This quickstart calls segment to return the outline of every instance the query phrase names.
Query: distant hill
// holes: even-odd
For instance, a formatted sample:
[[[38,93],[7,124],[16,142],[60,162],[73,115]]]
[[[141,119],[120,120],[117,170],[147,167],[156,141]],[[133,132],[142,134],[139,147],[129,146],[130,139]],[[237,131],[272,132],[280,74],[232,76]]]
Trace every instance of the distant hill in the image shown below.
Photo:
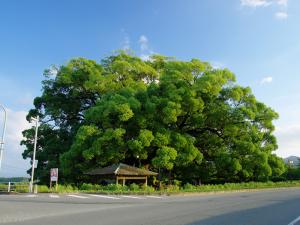
[[[23,177],[16,177],[6,178],[0,177],[0,182],[28,182],[29,178]]]
[[[300,164],[300,157],[294,156],[290,156],[288,157],[283,159],[286,164],[291,164],[290,161],[291,163],[292,161],[292,165],[296,166]]]

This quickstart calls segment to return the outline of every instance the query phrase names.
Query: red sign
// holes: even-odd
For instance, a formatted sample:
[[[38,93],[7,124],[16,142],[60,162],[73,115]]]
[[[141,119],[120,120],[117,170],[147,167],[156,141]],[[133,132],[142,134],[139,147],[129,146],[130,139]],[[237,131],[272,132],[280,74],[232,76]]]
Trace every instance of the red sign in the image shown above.
[[[50,173],[50,181],[56,181],[54,182],[58,181],[58,168],[51,168]]]

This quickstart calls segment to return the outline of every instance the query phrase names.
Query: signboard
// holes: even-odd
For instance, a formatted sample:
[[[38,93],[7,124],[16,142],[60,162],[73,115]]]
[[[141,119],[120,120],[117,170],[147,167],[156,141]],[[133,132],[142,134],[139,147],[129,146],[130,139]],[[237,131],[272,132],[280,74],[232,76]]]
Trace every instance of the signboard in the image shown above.
[[[38,160],[35,160],[34,163],[34,168],[37,168],[38,164]]]
[[[51,181],[56,182],[58,181],[58,168],[51,168],[50,173],[50,181],[53,182]]]

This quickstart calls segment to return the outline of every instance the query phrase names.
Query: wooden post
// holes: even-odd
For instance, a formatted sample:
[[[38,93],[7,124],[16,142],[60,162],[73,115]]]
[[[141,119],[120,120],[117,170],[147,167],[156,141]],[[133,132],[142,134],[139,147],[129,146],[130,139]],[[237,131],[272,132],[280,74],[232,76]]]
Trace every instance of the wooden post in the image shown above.
[[[145,178],[145,186],[147,186],[147,175]]]
[[[118,185],[118,175],[116,178],[116,185]]]
[[[125,186],[125,184],[126,178],[123,178],[123,186]]]

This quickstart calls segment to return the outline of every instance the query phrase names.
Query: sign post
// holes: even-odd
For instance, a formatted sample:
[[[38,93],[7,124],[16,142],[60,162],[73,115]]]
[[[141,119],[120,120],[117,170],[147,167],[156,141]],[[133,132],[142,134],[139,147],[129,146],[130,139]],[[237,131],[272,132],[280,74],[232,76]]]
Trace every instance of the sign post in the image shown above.
[[[36,169],[38,165],[38,160],[35,160],[35,163],[34,168]]]
[[[52,182],[55,182],[56,185],[55,188],[57,192],[58,178],[58,168],[51,168],[50,173],[50,191],[52,188]]]

